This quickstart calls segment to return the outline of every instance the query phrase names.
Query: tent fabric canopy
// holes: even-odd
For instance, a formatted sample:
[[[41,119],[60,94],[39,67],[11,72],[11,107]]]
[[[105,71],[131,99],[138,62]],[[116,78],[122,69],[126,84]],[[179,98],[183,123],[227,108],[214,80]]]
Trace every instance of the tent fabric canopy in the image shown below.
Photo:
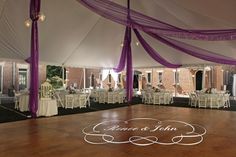
[[[122,49],[121,44],[123,40],[123,36],[125,31],[125,27],[101,17],[87,9],[75,0],[41,0],[41,10],[46,16],[46,21],[39,24],[40,61],[49,64],[51,64],[80,67],[92,67],[113,68],[118,64],[120,55]],[[232,29],[236,28],[236,13],[235,15],[236,4],[236,0],[227,0],[223,1],[219,0],[197,0],[148,0],[148,2],[143,0],[131,0],[131,5],[132,9],[175,26],[188,29]],[[28,17],[28,8],[29,0],[18,1],[12,0],[0,0],[0,58],[20,59],[25,61],[30,55],[30,29],[24,26],[24,22]],[[143,33],[142,35],[154,49],[157,49],[161,56],[172,63],[185,65],[190,64],[208,64],[212,63],[182,53],[178,53],[178,51],[159,42]],[[236,41],[198,41],[181,39],[180,41],[215,52],[216,53],[236,59],[235,49],[236,51]],[[133,67],[156,67],[160,65],[148,55],[142,47],[135,44],[137,40],[135,36],[132,36]],[[113,2],[126,6],[126,0],[113,0]]]

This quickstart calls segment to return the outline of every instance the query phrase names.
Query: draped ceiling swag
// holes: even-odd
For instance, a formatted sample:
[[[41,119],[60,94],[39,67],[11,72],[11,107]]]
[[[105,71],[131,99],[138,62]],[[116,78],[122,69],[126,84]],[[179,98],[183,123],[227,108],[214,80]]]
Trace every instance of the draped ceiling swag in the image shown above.
[[[46,21],[39,24],[40,61],[46,63],[60,65],[64,64],[68,66],[85,67],[93,67],[114,68],[118,63],[122,48],[121,45],[125,31],[125,27],[104,18],[90,11],[75,0],[41,0],[41,10],[46,16]],[[236,28],[236,1],[234,0],[149,0],[131,0],[131,8],[142,13],[160,20],[182,28],[193,29],[229,29]],[[13,0],[0,0],[0,58],[20,59],[24,60],[30,56],[30,29],[24,26],[24,22],[28,17],[28,12],[29,0],[23,0],[19,1]],[[187,65],[190,64],[204,64],[211,63],[178,52],[172,48],[160,43],[143,33],[141,33],[145,40],[165,58],[172,63]],[[236,41],[201,41],[178,39],[179,40],[229,57],[236,58]],[[144,50],[141,45],[136,46],[135,42],[138,41],[133,34],[132,39],[133,67],[155,67],[161,65],[153,60]],[[117,3],[126,6],[127,0],[112,0]]]

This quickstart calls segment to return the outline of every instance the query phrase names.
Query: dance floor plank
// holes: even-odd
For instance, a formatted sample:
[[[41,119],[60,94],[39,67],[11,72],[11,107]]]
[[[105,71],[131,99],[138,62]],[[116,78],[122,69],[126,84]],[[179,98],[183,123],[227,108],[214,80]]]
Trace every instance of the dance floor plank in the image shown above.
[[[159,156],[170,157],[178,156],[183,157],[223,157],[221,156],[232,157],[236,155],[236,112],[224,111],[219,110],[201,109],[183,108],[159,106],[145,105],[139,105],[108,110],[81,114],[63,116],[59,116],[47,118],[42,118],[34,120],[28,120],[16,122],[0,124],[0,155],[6,157],[10,156],[14,157],[16,156],[20,157],[31,156],[38,157],[45,156],[76,157],[80,156],[87,157],[89,156],[94,157],[129,157],[133,156],[144,157],[155,157]],[[162,120],[174,120],[183,121],[192,124],[197,124],[203,126],[207,131],[202,142],[196,145],[189,146],[176,144],[170,145],[153,144],[148,146],[139,146],[131,143],[121,144],[113,144],[109,143],[97,145],[88,143],[84,140],[85,135],[81,132],[87,126],[105,121],[118,120],[128,120],[133,118],[150,118]],[[128,137],[128,135],[132,136],[133,132],[129,130],[129,133],[120,135],[116,133],[117,138],[124,138],[123,135]],[[166,135],[161,138],[167,137]],[[145,124],[139,124],[143,126]]]

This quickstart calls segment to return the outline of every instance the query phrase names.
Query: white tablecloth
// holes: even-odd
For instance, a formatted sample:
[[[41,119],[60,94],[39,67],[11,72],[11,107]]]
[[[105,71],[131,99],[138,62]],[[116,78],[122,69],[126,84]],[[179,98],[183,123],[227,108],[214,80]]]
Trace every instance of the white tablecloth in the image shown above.
[[[40,116],[50,116],[57,115],[58,113],[57,101],[53,99],[49,98],[43,98],[39,99],[39,101],[37,115]],[[18,96],[19,102],[19,109],[21,112],[25,111],[29,111],[29,95],[23,94],[25,95],[20,95]]]
[[[47,98],[41,98],[39,102],[38,113],[37,111],[37,116],[50,116],[57,115],[58,113],[57,101],[53,99]]]
[[[29,95],[25,94],[17,96],[19,101],[19,109],[21,112],[28,111],[29,111],[29,105],[28,107],[29,101]]]

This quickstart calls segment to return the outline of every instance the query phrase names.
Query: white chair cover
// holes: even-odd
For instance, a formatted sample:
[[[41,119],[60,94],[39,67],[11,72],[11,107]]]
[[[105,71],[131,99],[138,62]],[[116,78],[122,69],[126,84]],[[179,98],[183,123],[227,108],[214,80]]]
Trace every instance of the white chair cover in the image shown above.
[[[51,84],[50,83],[46,81],[46,83],[45,81],[42,85],[41,83],[41,98],[51,98],[52,96],[52,92],[53,88]]]

